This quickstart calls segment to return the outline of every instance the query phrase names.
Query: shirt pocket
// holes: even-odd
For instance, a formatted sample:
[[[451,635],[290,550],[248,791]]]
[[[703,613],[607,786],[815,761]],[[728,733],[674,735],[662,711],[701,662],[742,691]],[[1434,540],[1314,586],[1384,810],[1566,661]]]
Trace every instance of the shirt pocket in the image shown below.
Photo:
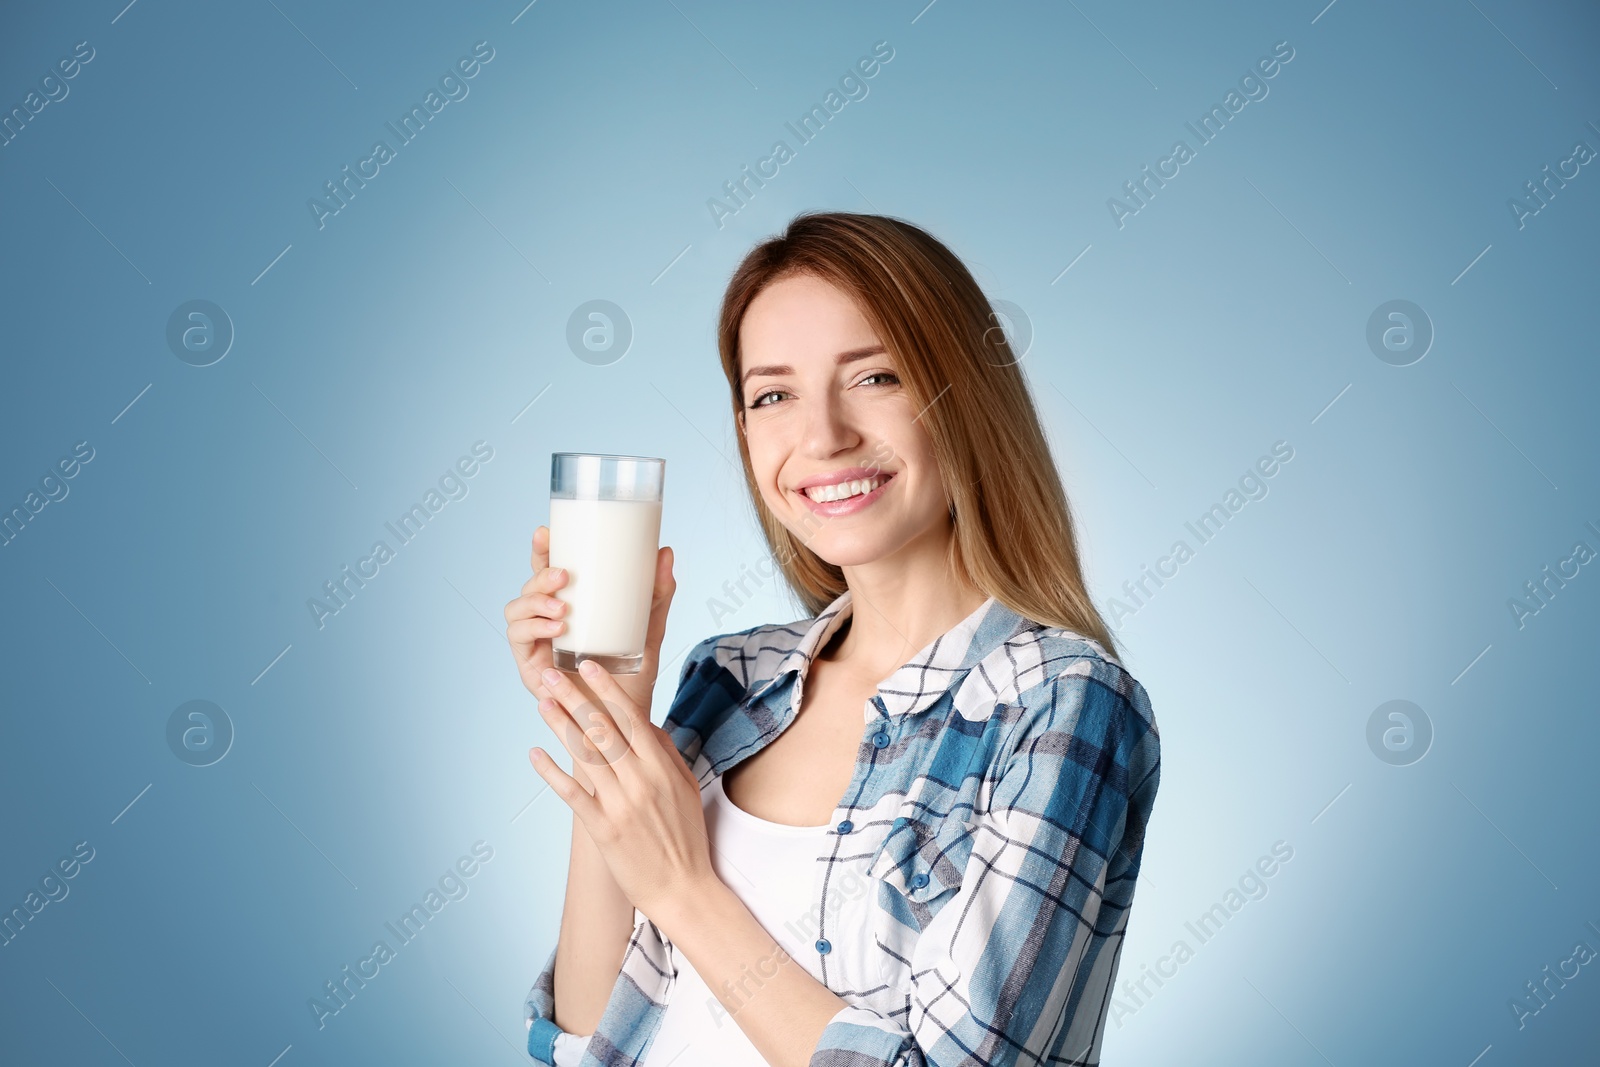
[[[957,814],[936,820],[897,817],[866,869],[876,885],[878,905],[873,914],[873,935],[878,951],[881,981],[905,993],[910,990],[910,963],[914,946],[935,915],[954,899],[961,885],[973,845],[974,824]]]

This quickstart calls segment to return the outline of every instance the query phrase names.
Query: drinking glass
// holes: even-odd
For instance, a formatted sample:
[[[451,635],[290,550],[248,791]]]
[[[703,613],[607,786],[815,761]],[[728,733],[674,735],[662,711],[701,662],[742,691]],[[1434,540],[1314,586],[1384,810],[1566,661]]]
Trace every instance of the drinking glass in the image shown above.
[[[660,458],[578,453],[552,453],[548,565],[567,569],[568,581],[552,595],[567,603],[566,628],[552,639],[553,665],[563,671],[575,671],[582,660],[593,660],[613,674],[635,674],[641,670],[658,556],[665,460]]]

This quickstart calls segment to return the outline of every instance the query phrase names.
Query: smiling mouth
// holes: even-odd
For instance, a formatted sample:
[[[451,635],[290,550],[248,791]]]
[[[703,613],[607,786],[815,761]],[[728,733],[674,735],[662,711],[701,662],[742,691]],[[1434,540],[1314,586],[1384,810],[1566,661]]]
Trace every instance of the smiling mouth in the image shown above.
[[[825,503],[841,501],[868,494],[888,482],[893,475],[880,475],[872,478],[852,480],[829,485],[810,487],[800,491],[814,502]]]

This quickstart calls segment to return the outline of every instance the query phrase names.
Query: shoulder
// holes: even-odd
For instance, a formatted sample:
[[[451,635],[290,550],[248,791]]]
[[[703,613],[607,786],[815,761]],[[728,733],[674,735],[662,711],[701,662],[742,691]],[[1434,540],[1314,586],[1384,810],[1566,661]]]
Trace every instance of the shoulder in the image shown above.
[[[980,663],[974,673],[982,675],[994,690],[994,710],[1008,725],[1009,740],[1002,749],[1006,762],[1028,762],[1043,754],[1123,778],[1139,779],[1154,773],[1159,762],[1159,735],[1149,694],[1118,658],[1091,637],[1058,627],[1030,623],[1017,631]]]
[[[709,636],[699,641],[685,654],[679,673],[679,687],[698,674],[725,671],[742,688],[749,689],[772,677],[783,660],[796,649],[815,619],[805,619],[789,623],[760,625],[739,631]]]
[[[1066,710],[1064,698],[1081,697],[1096,691],[1127,705],[1129,712],[1154,727],[1153,711],[1144,687],[1113,654],[1092,638],[1064,628],[1025,621],[1023,625],[977,664],[973,673],[997,703],[1028,708],[1042,715],[1052,716]]]
[[[739,631],[713,635],[696,642],[685,654],[678,672],[677,688],[666,717],[666,729],[684,725],[703,738],[723,720],[730,709],[779,673],[786,660],[794,653],[816,618],[784,623],[758,625]]]

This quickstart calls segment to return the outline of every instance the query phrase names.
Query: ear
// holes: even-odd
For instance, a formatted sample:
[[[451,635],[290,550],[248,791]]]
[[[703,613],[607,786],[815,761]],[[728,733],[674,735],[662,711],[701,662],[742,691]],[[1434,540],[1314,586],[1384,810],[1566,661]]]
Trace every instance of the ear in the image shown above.
[[[745,433],[745,428],[744,411],[742,407],[737,413],[737,422],[739,431],[741,435]]]

